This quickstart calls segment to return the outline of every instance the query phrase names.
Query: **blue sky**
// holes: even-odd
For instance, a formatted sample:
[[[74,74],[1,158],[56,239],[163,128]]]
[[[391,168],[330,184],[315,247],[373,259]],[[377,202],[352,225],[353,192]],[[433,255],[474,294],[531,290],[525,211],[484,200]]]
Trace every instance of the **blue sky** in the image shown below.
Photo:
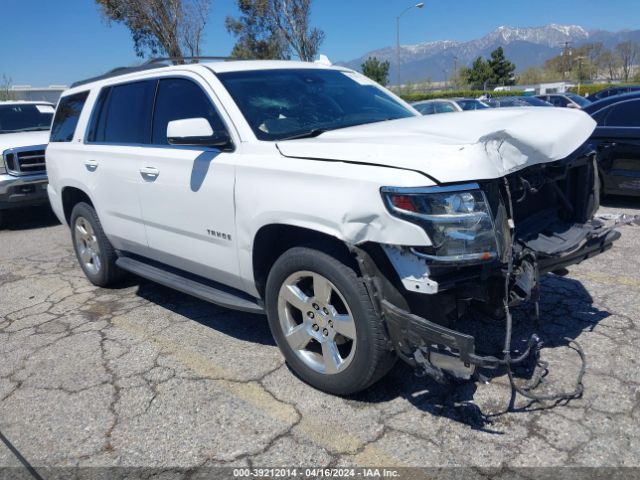
[[[0,30],[0,75],[4,73],[16,84],[46,85],[53,84],[68,84],[75,80],[101,73],[111,68],[136,62],[132,41],[128,31],[120,25],[108,25],[101,17],[93,0],[0,0],[0,12],[4,21]],[[628,0],[494,0],[482,2],[475,0],[427,0],[424,10],[414,10],[402,18],[402,44],[409,44],[437,40],[470,40],[481,36],[501,25],[521,26],[537,26],[552,23],[581,25],[587,28],[616,30],[640,28],[640,2]],[[370,50],[395,44],[395,15],[413,2],[402,0],[315,0],[312,15],[313,23],[326,31],[326,40],[321,50],[333,61],[354,59]],[[235,40],[224,30],[224,17],[236,13],[235,0],[213,0],[203,52],[210,55],[228,55]]]

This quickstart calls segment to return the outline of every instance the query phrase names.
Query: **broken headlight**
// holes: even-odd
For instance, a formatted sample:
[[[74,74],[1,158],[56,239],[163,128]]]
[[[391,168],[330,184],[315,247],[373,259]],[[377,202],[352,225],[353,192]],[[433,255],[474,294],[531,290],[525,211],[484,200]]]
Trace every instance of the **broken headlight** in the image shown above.
[[[381,191],[385,204],[392,215],[420,225],[427,233],[432,243],[431,247],[416,253],[430,261],[447,263],[462,262],[478,262],[491,260],[497,257],[497,244],[494,226],[489,205],[484,193],[476,183],[456,186],[413,188],[382,187]]]

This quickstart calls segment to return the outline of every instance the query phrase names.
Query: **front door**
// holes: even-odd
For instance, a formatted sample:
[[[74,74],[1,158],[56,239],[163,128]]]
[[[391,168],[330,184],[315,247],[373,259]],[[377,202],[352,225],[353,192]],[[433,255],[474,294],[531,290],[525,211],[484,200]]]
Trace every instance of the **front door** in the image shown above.
[[[234,194],[235,154],[231,151],[222,151],[216,148],[173,146],[167,143],[167,126],[170,121],[191,118],[204,118],[208,120],[213,130],[218,131],[226,128],[204,86],[195,79],[184,76],[179,78],[162,78],[159,82],[152,125],[151,145],[148,149],[145,161],[140,170],[140,198],[151,258],[174,267],[239,288],[235,230]]]

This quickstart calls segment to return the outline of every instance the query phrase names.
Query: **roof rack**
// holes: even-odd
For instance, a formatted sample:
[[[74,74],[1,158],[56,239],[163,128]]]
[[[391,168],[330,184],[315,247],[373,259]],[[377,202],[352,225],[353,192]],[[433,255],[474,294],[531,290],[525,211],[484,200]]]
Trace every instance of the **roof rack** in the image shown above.
[[[100,75],[72,83],[70,88],[72,88],[97,81],[132,73],[166,67],[172,65],[190,63],[198,63],[203,60],[206,61],[224,61],[235,60],[234,58],[217,56],[190,56],[186,57],[164,57],[152,58],[142,64],[134,66],[118,67]]]

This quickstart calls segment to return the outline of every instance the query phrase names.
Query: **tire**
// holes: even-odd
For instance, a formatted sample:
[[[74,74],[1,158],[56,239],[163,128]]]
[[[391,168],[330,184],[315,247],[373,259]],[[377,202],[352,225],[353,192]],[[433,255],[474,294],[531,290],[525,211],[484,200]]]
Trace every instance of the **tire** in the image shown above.
[[[383,324],[374,310],[371,300],[363,282],[353,269],[333,256],[318,250],[306,247],[294,247],[287,251],[275,262],[268,276],[266,287],[266,308],[271,332],[292,371],[305,382],[318,389],[335,395],[349,395],[365,389],[383,377],[395,363],[397,356],[389,349]]]
[[[113,247],[105,235],[97,215],[93,207],[86,203],[80,202],[73,208],[70,219],[71,235],[76,256],[83,271],[91,283],[97,286],[106,287],[113,285],[122,279],[124,272],[116,266],[117,255]]]

